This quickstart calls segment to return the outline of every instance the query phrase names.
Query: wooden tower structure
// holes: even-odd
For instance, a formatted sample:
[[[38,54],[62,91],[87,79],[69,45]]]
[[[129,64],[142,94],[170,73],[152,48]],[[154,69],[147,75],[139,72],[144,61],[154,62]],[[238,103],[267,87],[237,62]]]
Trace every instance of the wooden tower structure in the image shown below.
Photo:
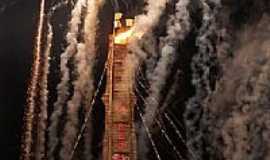
[[[108,58],[108,62],[106,90],[103,96],[103,100],[105,104],[105,131],[103,145],[103,160],[136,160],[136,141],[134,125],[134,97],[132,91],[132,86],[131,75],[128,69],[125,65],[128,52],[127,46],[131,28],[133,24],[133,19],[123,19],[121,13],[116,13],[115,15],[114,28],[113,35],[110,36],[110,42]]]

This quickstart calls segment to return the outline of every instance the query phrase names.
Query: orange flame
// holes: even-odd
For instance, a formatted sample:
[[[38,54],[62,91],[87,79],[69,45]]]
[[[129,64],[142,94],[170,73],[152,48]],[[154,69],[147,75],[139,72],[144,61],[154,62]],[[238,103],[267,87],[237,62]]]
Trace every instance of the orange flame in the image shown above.
[[[123,44],[123,45],[128,43],[129,39],[134,35],[134,28],[132,28],[124,32],[120,33],[117,35],[116,36],[114,39],[114,43],[117,44]]]
[[[134,37],[141,38],[143,34],[141,33],[137,33],[135,32],[135,28],[133,27],[128,30],[124,32],[117,34],[114,39],[114,43],[116,44],[120,44],[124,45],[128,43],[131,38]]]

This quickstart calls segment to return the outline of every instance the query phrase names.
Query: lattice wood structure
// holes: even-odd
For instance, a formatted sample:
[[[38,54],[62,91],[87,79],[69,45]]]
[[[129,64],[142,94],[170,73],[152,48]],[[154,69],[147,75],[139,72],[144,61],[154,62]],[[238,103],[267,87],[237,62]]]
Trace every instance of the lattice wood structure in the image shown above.
[[[103,96],[103,100],[105,104],[105,130],[103,150],[103,160],[136,160],[136,140],[134,126],[134,107],[133,100],[134,102],[134,97],[132,93],[131,82],[131,76],[128,71],[128,67],[125,66],[125,60],[127,56],[128,52],[126,44],[114,44],[114,37],[112,34],[111,39],[108,61],[107,79],[106,90]]]

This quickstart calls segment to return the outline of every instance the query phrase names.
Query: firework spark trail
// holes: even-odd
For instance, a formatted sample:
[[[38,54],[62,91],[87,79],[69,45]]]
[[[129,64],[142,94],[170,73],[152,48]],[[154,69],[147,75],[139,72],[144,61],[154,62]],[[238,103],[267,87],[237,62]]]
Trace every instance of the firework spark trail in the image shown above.
[[[39,74],[40,62],[41,42],[43,30],[44,17],[45,7],[45,0],[41,0],[40,7],[40,12],[38,26],[38,31],[36,39],[35,51],[32,75],[31,84],[30,83],[28,102],[28,107],[26,111],[26,126],[25,137],[23,145],[25,145],[23,148],[24,152],[23,159],[26,160],[30,160],[31,158],[31,149],[33,142],[33,138],[32,134],[33,130],[33,124],[34,112],[36,104],[35,100],[37,92],[37,87]]]
[[[176,147],[173,143],[171,139],[168,135],[166,129],[162,128],[161,122],[157,119],[155,121],[158,125],[162,133],[165,137],[168,142],[173,148],[179,159],[184,159],[181,155],[179,151],[178,151]],[[185,141],[180,132],[174,123],[172,119],[171,119],[167,113],[164,113],[164,114],[166,118],[173,127],[179,138],[184,144],[186,144]],[[140,100],[141,98],[146,105],[147,105],[146,99],[140,94],[139,89],[138,90],[136,86],[135,90],[137,94],[138,93]],[[144,137],[146,136],[141,133],[139,133],[143,135],[139,137],[139,139],[139,140],[144,141],[145,144],[145,138],[140,138],[140,137]],[[194,158],[196,157],[192,151],[187,148],[190,153],[191,151],[192,157],[193,155],[192,159],[196,159]],[[144,88],[145,90],[145,86],[141,86]],[[153,100],[157,101],[154,99],[153,99]]]
[[[174,122],[166,112],[163,113],[165,117],[168,121],[170,125],[171,125],[178,136],[182,143],[186,145],[188,151],[191,155],[193,160],[197,160],[198,159],[194,152],[187,147],[186,142],[183,137],[181,133],[177,127]],[[160,127],[162,133],[165,137],[168,142],[173,148],[177,155],[179,159],[183,159],[183,158],[180,153],[177,149],[175,145],[173,143],[171,139],[168,135],[166,129],[163,129],[161,123],[158,119],[155,119],[155,122],[159,125],[159,129]],[[147,105],[146,99],[139,93],[139,89],[135,88],[136,93],[138,93],[140,100],[141,98],[146,105]],[[145,143],[145,138],[146,138],[144,134],[143,133],[139,133],[141,136],[139,138],[140,141],[144,141],[138,143]],[[157,101],[156,99],[155,101]],[[160,112],[159,114],[161,114]],[[140,132],[142,132],[141,130]]]
[[[161,158],[156,145],[153,139],[153,137],[151,133],[149,128],[148,127],[146,123],[146,120],[144,118],[142,113],[139,108],[137,104],[134,105],[137,106],[136,108],[142,121],[144,127],[147,135],[149,139],[154,150],[154,152],[158,160],[161,160]],[[144,133],[143,135],[145,135]]]
[[[165,118],[166,118],[169,123],[174,129],[179,139],[185,144],[187,148],[189,153],[191,154],[192,158],[192,159],[197,160],[198,158],[195,153],[191,150],[190,149],[186,144],[186,142],[183,137],[181,133],[178,129],[174,122],[167,113],[164,113]]]
[[[64,131],[63,143],[63,147],[60,152],[62,159],[68,159],[72,151],[73,147],[78,131],[79,120],[78,119],[78,112],[81,104],[85,104],[87,106],[91,105],[89,99],[91,100],[93,96],[93,77],[92,68],[94,63],[94,59],[96,50],[95,45],[96,31],[98,23],[98,13],[100,5],[103,5],[104,2],[99,3],[95,0],[88,0],[87,7],[87,13],[85,18],[84,29],[84,38],[85,42],[84,44],[80,43],[78,46],[78,52],[75,56],[75,61],[77,68],[78,76],[77,80],[73,83],[74,87],[74,91],[73,95],[71,99],[68,103],[67,120]],[[87,156],[85,157],[91,157],[91,151],[89,147],[90,144],[87,144],[85,148],[86,148]],[[88,140],[85,141],[91,141],[91,136],[87,136]],[[87,100],[87,102],[82,102],[83,99]]]
[[[87,125],[88,121],[90,120],[93,107],[95,103],[97,97],[100,91],[102,84],[103,81],[105,76],[106,76],[106,71],[108,68],[108,61],[106,61],[106,63],[100,79],[98,85],[98,86],[95,92],[90,105],[89,108],[86,109],[87,112],[85,116],[84,121],[81,128],[76,140],[76,142],[75,142],[71,156],[71,160],[72,159],[79,143],[80,139],[81,139],[84,132],[88,126]],[[87,140],[84,141],[88,141],[90,140],[91,142],[91,139]]]
[[[169,123],[173,125],[173,127],[175,130],[175,131],[179,137],[179,138],[184,144],[186,143],[183,137],[180,132],[176,126],[173,121],[166,112],[163,112],[165,117],[169,122]],[[146,87],[141,83],[143,82],[137,81],[144,90],[147,90]],[[144,98],[140,93],[139,96],[141,99],[145,99]],[[184,126],[183,128],[182,124],[179,125],[184,129]],[[158,100],[154,99],[152,100],[156,101]],[[148,91],[146,91],[148,93],[149,95]],[[161,112],[161,110],[158,111]]]
[[[60,68],[62,75],[60,84],[58,84],[57,91],[58,95],[57,100],[54,105],[54,110],[50,118],[51,122],[51,124],[49,127],[49,150],[48,155],[50,160],[54,160],[54,151],[56,147],[58,144],[57,131],[60,118],[62,114],[63,108],[67,99],[68,99],[69,95],[68,89],[69,89],[68,85],[70,78],[68,64],[68,62],[75,53],[77,49],[78,43],[77,39],[79,32],[79,26],[81,23],[81,18],[83,6],[85,5],[85,0],[78,0],[73,10],[72,11],[72,15],[71,19],[69,23],[69,28],[68,32],[66,36],[66,40],[68,44],[67,48],[65,49],[64,53],[61,54],[61,61]]]
[[[181,141],[182,143],[186,145],[187,148],[189,153],[191,154],[192,158],[192,159],[196,160],[198,159],[194,152],[187,147],[186,142],[183,137],[181,133],[174,122],[170,117],[168,113],[164,112],[163,111],[164,116],[168,121],[170,125],[171,125],[178,136],[178,137]],[[138,81],[138,77],[137,75],[136,82],[147,92],[145,93],[149,94],[148,90],[144,84],[139,80]],[[144,102],[145,104],[146,102],[146,101],[144,97],[140,94],[139,95],[138,93],[140,99],[141,98]],[[184,130],[184,126],[180,123],[179,124]],[[139,94],[139,89],[136,89],[137,87],[135,89]],[[159,114],[161,114],[161,110],[158,110]],[[157,99],[152,99],[153,101],[157,101]],[[140,67],[139,70],[140,72]],[[141,132],[140,134],[142,134]]]
[[[158,124],[158,125],[160,129],[162,134],[163,134],[167,141],[173,148],[174,151],[179,159],[182,159],[180,160],[184,159],[180,153],[177,149],[175,145],[173,143],[171,139],[168,135],[166,129],[162,128],[162,124],[161,123],[157,118],[155,122]],[[148,105],[146,99],[140,94],[139,89],[138,90],[136,86],[135,90],[137,94],[138,93],[139,96],[143,101],[146,105]],[[141,86],[144,88],[145,90],[145,86]],[[153,99],[151,100],[155,100],[155,101],[157,100]],[[138,106],[138,110],[140,110],[139,108]],[[177,127],[176,130],[177,131],[178,131]],[[180,133],[181,139],[182,137]],[[142,136],[140,137],[144,137],[146,136]],[[145,139],[141,139],[144,140],[145,142]],[[184,142],[183,140],[182,142]],[[146,120],[145,121],[146,123]]]
[[[47,121],[48,115],[47,111],[48,107],[47,100],[48,102],[48,91],[47,87],[48,83],[48,78],[50,63],[49,64],[50,59],[50,55],[52,42],[53,34],[52,27],[50,23],[48,23],[48,29],[47,42],[45,51],[44,56],[44,61],[42,71],[42,76],[40,88],[41,88],[40,98],[41,102],[40,109],[40,118],[38,122],[37,137],[36,154],[35,158],[38,160],[40,160],[44,158],[45,154],[45,146],[46,140],[45,136],[47,127]]]
[[[173,148],[173,150],[176,154],[178,158],[178,159],[183,160],[184,158],[183,157],[178,150],[174,144],[172,140],[167,133],[167,132],[166,128],[163,128],[161,122],[158,120],[156,120],[156,124],[157,122],[159,129],[160,127],[161,132],[167,141]]]

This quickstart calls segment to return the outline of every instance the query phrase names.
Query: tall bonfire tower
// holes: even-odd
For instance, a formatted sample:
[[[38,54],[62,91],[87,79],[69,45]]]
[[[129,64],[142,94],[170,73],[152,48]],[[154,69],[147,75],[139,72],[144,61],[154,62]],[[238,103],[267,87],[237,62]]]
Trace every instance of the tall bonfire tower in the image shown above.
[[[103,100],[105,104],[105,130],[103,150],[103,160],[136,160],[136,139],[134,125],[134,98],[132,86],[131,74],[128,70],[129,67],[126,66],[126,60],[128,53],[127,45],[129,40],[130,36],[132,36],[132,30],[134,19],[124,19],[121,13],[115,13],[114,29],[113,33],[110,37],[110,44],[109,48],[108,60],[107,79],[106,90],[103,96]]]

